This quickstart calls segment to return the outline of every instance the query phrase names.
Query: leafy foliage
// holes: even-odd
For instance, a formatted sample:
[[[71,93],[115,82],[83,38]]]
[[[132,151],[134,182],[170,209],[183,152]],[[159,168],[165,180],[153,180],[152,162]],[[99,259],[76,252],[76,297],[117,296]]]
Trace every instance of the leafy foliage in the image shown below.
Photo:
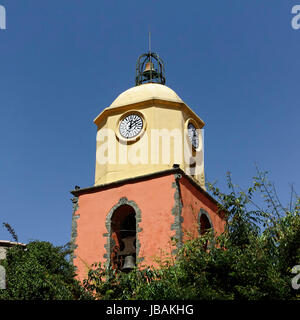
[[[227,223],[224,233],[215,237],[212,232],[208,232],[197,239],[191,239],[182,246],[175,256],[167,257],[159,262],[159,267],[144,267],[140,266],[129,273],[125,273],[109,268],[104,268],[99,262],[92,267],[82,286],[75,278],[75,269],[66,258],[71,252],[69,246],[55,247],[48,242],[32,241],[26,247],[16,246],[7,251],[7,259],[0,262],[6,268],[7,278],[7,290],[0,290],[0,299],[54,300],[73,299],[111,299],[124,300],[139,299],[152,300],[175,299],[212,300],[216,299],[239,300],[300,299],[299,290],[292,289],[291,282],[292,276],[291,269],[300,263],[300,199],[292,189],[290,202],[285,208],[279,201],[274,185],[267,180],[267,173],[258,171],[251,186],[245,191],[232,183],[230,172],[227,175],[228,193],[224,193],[212,184],[208,184],[207,188],[220,204],[220,208],[226,215]],[[254,196],[262,196],[263,204],[257,204]],[[17,239],[14,231],[10,226],[8,230],[16,241]]]
[[[162,261],[160,267],[137,268],[127,274],[111,269],[106,269],[99,264],[95,264],[84,283],[86,290],[93,294],[96,299],[118,299],[122,300],[135,299],[200,299],[211,300],[216,299],[243,300],[300,299],[299,294],[291,287],[291,268],[295,265],[300,264],[300,200],[294,193],[291,198],[295,198],[286,209],[280,204],[274,186],[267,179],[267,173],[258,171],[253,183],[244,193],[238,186],[233,185],[229,172],[227,178],[229,193],[223,193],[212,184],[208,184],[208,190],[219,200],[221,210],[227,214],[227,224],[224,233],[215,238],[211,232],[206,234],[197,239],[191,239],[185,243],[174,258],[174,263],[169,259]],[[254,196],[258,194],[262,196],[265,206],[262,208],[254,202]],[[204,250],[206,242],[210,242],[209,250]]]
[[[11,225],[7,223],[3,223],[3,225],[7,230],[10,234],[15,242],[18,242],[18,237],[15,231],[11,226]]]
[[[29,243],[26,247],[16,246],[8,250],[6,260],[0,261],[1,264],[5,267],[6,271],[7,288],[4,290],[0,290],[0,299],[11,300],[68,300],[82,298],[88,298],[79,282],[75,278],[75,271],[73,266],[66,260],[66,256],[70,253],[69,247],[55,247],[49,242],[34,241]]]

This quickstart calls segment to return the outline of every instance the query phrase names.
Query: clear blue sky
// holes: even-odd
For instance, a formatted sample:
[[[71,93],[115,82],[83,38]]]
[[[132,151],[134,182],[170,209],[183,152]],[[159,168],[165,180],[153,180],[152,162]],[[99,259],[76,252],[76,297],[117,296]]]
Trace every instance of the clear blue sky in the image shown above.
[[[14,227],[22,243],[35,239],[50,241],[56,245],[62,245],[70,240],[72,209],[70,190],[76,185],[87,187],[93,185],[95,160],[96,130],[93,119],[123,91],[134,85],[136,58],[147,50],[147,34],[150,25],[152,36],[152,49],[160,54],[166,63],[167,84],[205,121],[205,161],[206,175],[211,181],[217,179],[220,187],[224,186],[226,171],[231,171],[235,182],[245,187],[255,173],[254,163],[269,171],[284,205],[289,201],[289,183],[294,183],[299,193],[300,164],[299,138],[300,102],[299,80],[300,62],[300,31],[291,28],[291,8],[300,1],[276,0],[163,1],[37,0],[0,0],[0,4],[7,8],[7,30],[0,30],[0,224],[0,239],[11,239],[1,222],[8,222]]]

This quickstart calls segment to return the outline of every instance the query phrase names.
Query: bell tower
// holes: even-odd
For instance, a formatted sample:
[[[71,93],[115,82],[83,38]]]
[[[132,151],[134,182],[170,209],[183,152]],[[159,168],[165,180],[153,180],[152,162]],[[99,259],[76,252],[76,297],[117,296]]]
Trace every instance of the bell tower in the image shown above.
[[[97,130],[95,181],[93,186],[85,188],[76,188],[71,192],[74,196],[73,201],[72,237],[73,251],[73,261],[78,270],[79,278],[84,279],[87,273],[87,266],[100,261],[108,266],[126,271],[134,267],[137,263],[147,265],[155,264],[155,258],[165,254],[173,254],[188,236],[196,237],[210,227],[217,234],[223,231],[225,222],[224,217],[218,212],[218,204],[205,190],[203,142],[202,130],[204,122],[173,90],[165,85],[166,81],[164,63],[157,53],[149,51],[138,58],[136,67],[135,86],[122,93],[94,119]],[[177,239],[176,244],[171,244],[171,239]]]

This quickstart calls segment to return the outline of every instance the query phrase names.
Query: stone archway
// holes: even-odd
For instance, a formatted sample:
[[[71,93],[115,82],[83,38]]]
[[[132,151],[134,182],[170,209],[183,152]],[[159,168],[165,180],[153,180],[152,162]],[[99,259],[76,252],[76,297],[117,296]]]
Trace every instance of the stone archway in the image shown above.
[[[127,255],[132,255],[135,260],[139,259],[140,244],[138,234],[141,230],[139,224],[141,221],[141,212],[135,201],[130,201],[125,197],[120,199],[118,203],[112,207],[106,218],[106,227],[108,232],[103,235],[108,238],[105,246],[106,250],[106,254],[104,256],[107,262],[107,266],[111,266],[114,268],[121,269],[124,263],[124,260]]]
[[[211,231],[213,234],[214,236],[214,228],[211,219],[209,215],[204,209],[200,209],[200,211],[198,215],[198,232],[200,236],[202,236],[206,234],[207,232]],[[211,241],[207,241],[204,247],[205,250],[210,248],[213,244],[214,242],[213,240]]]

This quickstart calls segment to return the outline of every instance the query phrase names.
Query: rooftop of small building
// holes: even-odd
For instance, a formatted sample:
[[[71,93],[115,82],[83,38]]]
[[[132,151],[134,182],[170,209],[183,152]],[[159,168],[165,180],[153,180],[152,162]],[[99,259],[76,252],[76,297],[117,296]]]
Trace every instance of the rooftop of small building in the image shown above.
[[[7,240],[0,240],[0,247],[10,247],[18,245],[22,246],[26,246],[26,244],[18,242],[15,242]]]

